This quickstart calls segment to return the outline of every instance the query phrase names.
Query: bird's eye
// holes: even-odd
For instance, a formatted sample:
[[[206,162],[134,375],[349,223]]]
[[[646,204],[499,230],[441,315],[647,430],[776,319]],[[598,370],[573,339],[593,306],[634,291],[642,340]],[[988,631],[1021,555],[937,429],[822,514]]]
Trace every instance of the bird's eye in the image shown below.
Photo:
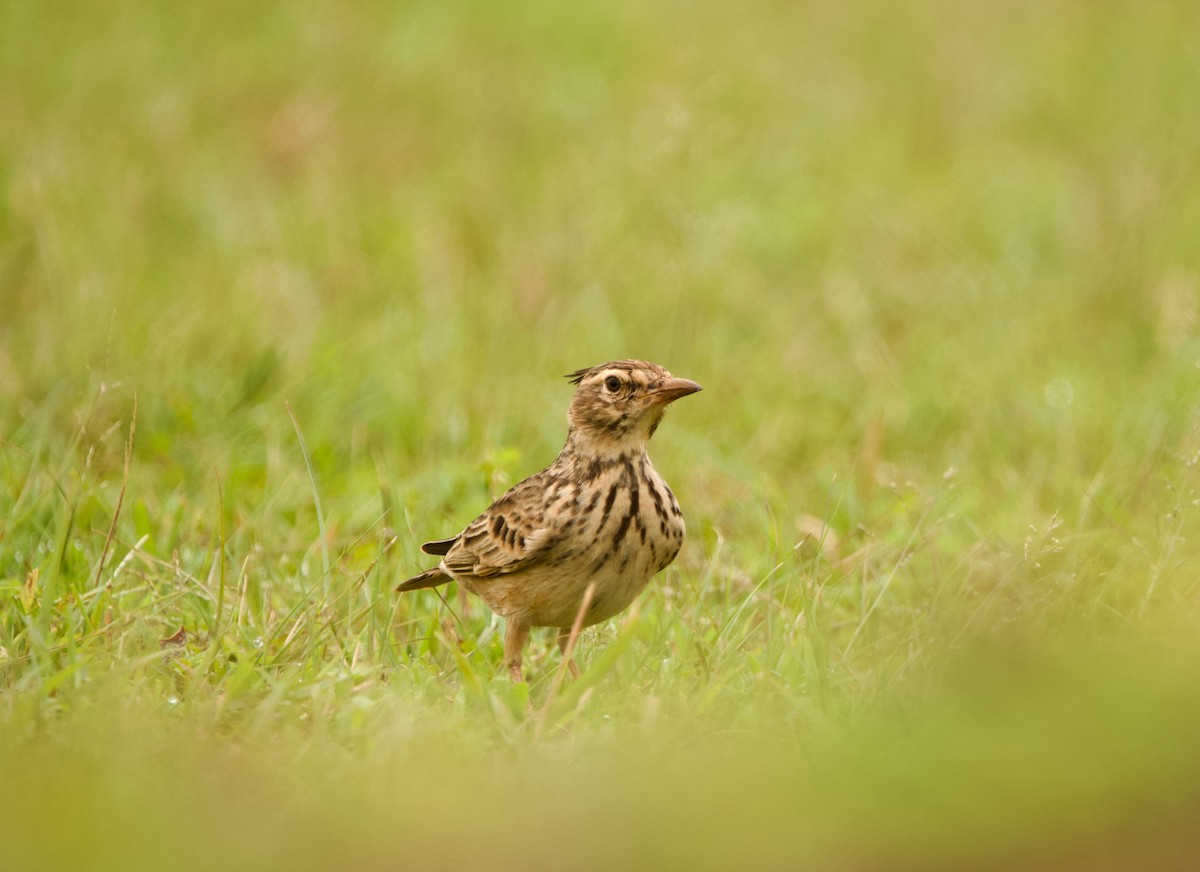
[[[621,388],[621,380],[615,376],[610,376],[605,379],[605,388],[610,392],[615,393]]]

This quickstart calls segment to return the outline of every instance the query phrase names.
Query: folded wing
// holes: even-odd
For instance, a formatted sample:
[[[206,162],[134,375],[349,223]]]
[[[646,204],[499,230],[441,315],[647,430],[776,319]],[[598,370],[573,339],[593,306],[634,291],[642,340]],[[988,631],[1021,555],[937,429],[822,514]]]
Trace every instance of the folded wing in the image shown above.
[[[444,570],[454,575],[468,575],[483,578],[506,574],[531,567],[545,560],[558,539],[553,530],[536,522],[516,506],[498,503],[468,526],[449,549],[441,564]]]

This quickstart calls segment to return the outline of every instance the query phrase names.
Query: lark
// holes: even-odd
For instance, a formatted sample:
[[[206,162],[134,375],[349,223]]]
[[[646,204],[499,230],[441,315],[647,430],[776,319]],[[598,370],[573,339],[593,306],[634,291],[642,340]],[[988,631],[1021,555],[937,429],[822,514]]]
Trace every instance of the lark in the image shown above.
[[[577,387],[568,412],[568,431],[565,446],[551,465],[512,487],[456,536],[423,544],[423,552],[443,557],[438,565],[398,585],[401,592],[433,587],[455,580],[506,619],[504,661],[514,681],[523,681],[522,654],[532,626],[558,627],[557,641],[565,654],[573,623],[589,626],[612,617],[628,607],[654,576],[675,560],[684,539],[685,525],[676,497],[651,463],[646,449],[670,402],[702,390],[694,381],[674,377],[660,365],[638,360],[622,360],[582,369],[566,376]],[[590,584],[593,592],[584,611],[584,600]],[[579,673],[573,661],[569,662],[573,676]]]

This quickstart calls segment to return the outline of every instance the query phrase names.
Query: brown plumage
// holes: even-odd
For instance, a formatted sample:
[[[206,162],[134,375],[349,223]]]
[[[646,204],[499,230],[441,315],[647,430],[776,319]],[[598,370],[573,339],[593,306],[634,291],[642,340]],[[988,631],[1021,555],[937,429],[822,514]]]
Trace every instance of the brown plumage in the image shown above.
[[[669,403],[701,389],[695,382],[674,377],[660,365],[626,359],[576,371],[567,377],[577,388],[568,413],[569,428],[565,446],[550,466],[512,487],[457,536],[423,545],[423,552],[444,557],[438,565],[400,584],[398,591],[417,590],[456,580],[506,619],[505,661],[514,679],[522,681],[521,654],[532,626],[559,627],[559,645],[565,647],[571,626],[579,614],[589,583],[595,582],[594,595],[581,621],[584,627],[606,619],[626,608],[654,575],[673,561],[684,539],[684,522],[674,495],[650,463],[646,448]]]

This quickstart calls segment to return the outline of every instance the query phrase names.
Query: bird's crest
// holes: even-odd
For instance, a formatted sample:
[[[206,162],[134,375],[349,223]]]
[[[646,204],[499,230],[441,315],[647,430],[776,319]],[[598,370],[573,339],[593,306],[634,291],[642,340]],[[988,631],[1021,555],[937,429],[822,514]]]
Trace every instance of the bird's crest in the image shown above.
[[[568,373],[565,377],[573,384],[577,385],[591,373],[608,369],[620,370],[627,372],[632,372],[636,370],[656,370],[665,372],[660,366],[640,360],[630,359],[612,361],[594,366],[581,369]]]

